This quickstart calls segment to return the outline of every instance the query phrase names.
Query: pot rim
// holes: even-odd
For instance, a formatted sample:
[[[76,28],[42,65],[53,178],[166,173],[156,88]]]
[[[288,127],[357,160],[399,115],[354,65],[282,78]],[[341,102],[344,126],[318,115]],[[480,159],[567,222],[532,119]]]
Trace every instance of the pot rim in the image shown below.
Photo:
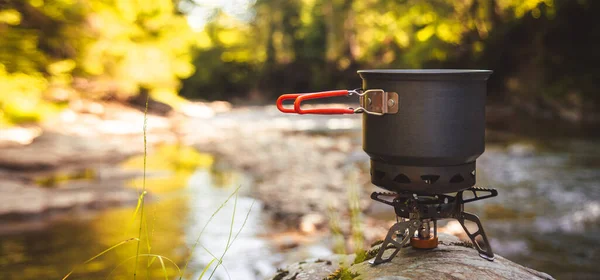
[[[356,72],[360,74],[362,73],[385,74],[420,74],[418,75],[425,74],[490,74],[494,72],[492,70],[476,69],[367,69],[365,70],[359,70]]]
[[[466,69],[370,69],[368,70],[361,70],[357,71],[358,75],[363,79],[374,80],[409,81],[486,81],[494,71],[490,70]]]

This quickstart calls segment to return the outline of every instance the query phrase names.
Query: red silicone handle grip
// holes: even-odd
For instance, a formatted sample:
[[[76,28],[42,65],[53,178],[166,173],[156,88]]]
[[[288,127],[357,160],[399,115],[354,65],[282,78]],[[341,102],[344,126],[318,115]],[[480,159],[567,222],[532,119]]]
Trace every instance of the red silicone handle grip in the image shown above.
[[[277,107],[281,112],[286,113],[296,113],[295,109],[287,109],[283,107],[283,101],[285,100],[294,99],[294,100],[298,97],[302,95],[303,94],[283,94],[285,95],[281,95],[277,100],[277,104],[276,102]]]
[[[296,113],[301,114],[354,114],[354,110],[351,108],[328,108],[306,109],[302,109],[301,106],[302,101],[306,100],[315,99],[325,98],[339,96],[348,96],[348,90],[337,90],[335,91],[329,91],[304,94],[297,97],[294,103],[294,109]]]

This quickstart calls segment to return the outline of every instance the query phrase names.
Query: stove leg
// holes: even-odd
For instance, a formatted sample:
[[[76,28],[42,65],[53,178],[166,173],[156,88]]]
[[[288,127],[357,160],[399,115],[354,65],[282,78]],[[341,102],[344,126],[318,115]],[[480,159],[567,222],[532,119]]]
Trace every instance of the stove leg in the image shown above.
[[[479,253],[480,257],[490,261],[494,261],[494,254],[481,223],[479,219],[476,215],[469,213],[465,212],[461,212],[457,219],[461,225],[475,247]],[[470,221],[476,223],[478,229],[473,233],[469,232],[469,231],[465,224],[465,220]],[[476,240],[477,235],[482,237],[483,243],[483,248]]]
[[[377,265],[382,263],[391,261],[399,252],[405,244],[407,244],[410,239],[419,226],[420,226],[421,222],[417,220],[410,220],[396,223],[391,227],[375,258],[369,262],[372,265]],[[389,245],[391,245],[396,248],[393,253],[387,258],[383,258],[383,255]],[[396,239],[397,232],[404,234],[402,239],[399,243]],[[408,228],[408,233],[405,232]]]

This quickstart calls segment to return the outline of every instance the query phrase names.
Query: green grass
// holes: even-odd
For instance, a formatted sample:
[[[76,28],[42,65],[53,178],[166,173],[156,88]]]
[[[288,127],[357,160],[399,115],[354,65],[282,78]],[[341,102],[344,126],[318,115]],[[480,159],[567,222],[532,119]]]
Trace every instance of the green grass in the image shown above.
[[[347,240],[339,223],[340,217],[336,210],[331,207],[328,208],[329,224],[330,232],[332,233],[333,243],[333,251],[337,254],[346,254],[346,244],[351,241],[352,252],[357,252],[364,251],[364,236],[362,228],[363,221],[362,220],[362,213],[360,207],[360,189],[358,183],[357,172],[351,170],[347,185],[347,198],[350,220],[350,240]]]
[[[358,184],[358,172],[351,172],[349,180],[350,180],[350,184],[348,184],[348,199],[350,215],[352,238],[354,251],[360,251],[365,249],[363,244],[364,240],[364,236],[362,228],[362,221],[360,205],[360,190]]]
[[[348,266],[340,266],[340,268],[325,278],[325,280],[352,280],[360,275],[349,271],[349,267],[355,264],[360,263],[375,256],[378,251],[373,249],[367,251],[364,248],[364,236],[362,228],[362,213],[360,207],[360,189],[358,183],[357,172],[349,172],[350,176],[347,184],[348,188],[348,203],[350,218],[350,239],[352,242],[352,251],[356,254],[354,261]],[[334,242],[333,249],[336,254],[346,254],[346,245],[347,241],[339,224],[339,216],[331,207],[329,210],[329,226]]]
[[[326,280],[350,280],[354,279],[359,276],[359,275],[360,274],[351,272],[347,267],[340,267],[334,272],[325,278],[323,279]]]
[[[147,95],[145,105],[143,125],[143,138],[144,152],[143,175],[143,187],[142,191],[140,195],[142,197],[137,201],[141,201],[140,216],[140,222],[138,236],[136,252],[136,256],[135,265],[133,276],[134,280],[136,279],[140,247],[142,232],[144,221],[144,208],[145,202],[146,184],[147,155],[147,117],[149,98],[150,95]]]
[[[139,239],[135,238],[129,238],[131,239],[124,240],[112,246],[98,254],[94,256],[82,263],[82,265],[84,265],[91,262],[101,256],[116,248],[121,246],[122,245],[135,240],[139,241]],[[77,267],[73,269],[61,279],[65,280],[66,279],[72,274],[76,271]]]

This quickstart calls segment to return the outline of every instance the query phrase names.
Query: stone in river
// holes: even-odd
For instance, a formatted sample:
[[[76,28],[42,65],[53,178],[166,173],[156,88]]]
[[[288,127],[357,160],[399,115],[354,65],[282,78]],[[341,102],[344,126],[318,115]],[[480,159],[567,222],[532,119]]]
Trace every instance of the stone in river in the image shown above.
[[[485,279],[555,279],[551,276],[517,264],[497,255],[495,261],[488,261],[480,257],[474,249],[466,246],[456,237],[445,234],[439,234],[440,243],[437,249],[429,250],[417,250],[409,247],[403,248],[397,256],[390,262],[374,266],[365,261],[352,265],[353,255],[336,255],[329,258],[323,258],[323,262],[308,261],[292,264],[284,270],[288,274],[277,279],[283,280],[290,279],[324,279],[335,272],[341,266],[346,270],[348,275],[353,275],[355,279],[373,279],[377,280],[402,279]],[[387,255],[393,251],[388,249]]]

